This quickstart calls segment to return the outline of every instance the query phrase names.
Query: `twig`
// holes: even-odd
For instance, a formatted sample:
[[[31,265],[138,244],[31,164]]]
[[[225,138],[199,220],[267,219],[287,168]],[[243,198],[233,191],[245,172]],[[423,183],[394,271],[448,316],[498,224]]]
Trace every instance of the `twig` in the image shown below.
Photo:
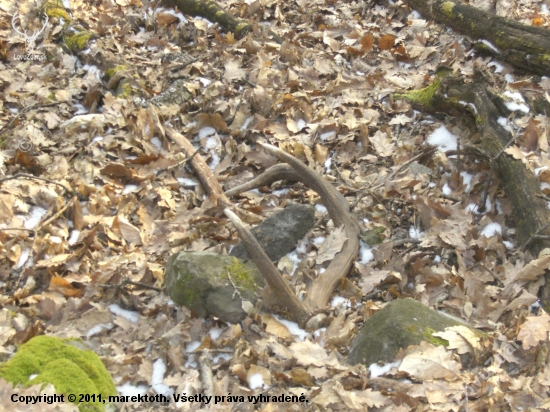
[[[434,152],[437,150],[437,147],[432,147],[415,156],[404,163],[396,170],[389,175],[388,180],[392,180],[396,174],[403,170],[405,167],[422,157]]]
[[[57,212],[43,223],[38,226],[35,230],[35,232],[38,232],[43,228],[59,217],[67,208],[73,204],[76,199],[76,197],[74,197],[68,202]]]
[[[457,198],[447,195],[443,194],[442,195],[441,193],[440,197],[445,199],[450,200],[454,202],[461,202],[461,200]]]
[[[206,396],[210,396],[210,397],[214,396],[214,380],[211,366],[210,361],[208,356],[208,352],[203,352],[198,360],[201,379],[203,387],[203,392]]]
[[[7,178],[0,179],[0,184],[6,181],[22,178],[32,179],[44,181],[53,184],[57,185],[61,187],[68,193],[73,193],[73,191],[68,188],[64,185],[62,184],[46,178],[38,177],[37,176],[18,173],[17,175],[7,177]]]
[[[399,239],[394,241],[390,240],[388,241],[392,243],[393,243],[393,247],[401,246],[402,245],[409,243],[417,244],[421,242],[421,240],[419,239],[406,238],[404,239]]]
[[[27,112],[35,108],[40,107],[47,107],[57,105],[63,102],[54,102],[52,103],[43,104],[37,103],[33,104],[24,108],[18,113],[4,126],[0,129],[0,135],[1,135],[7,131],[18,118]]]
[[[492,181],[492,177],[493,175],[496,162],[510,144],[515,141],[516,137],[512,132],[513,136],[500,151],[491,161],[491,166],[488,179],[484,187],[483,194],[482,198],[478,207],[478,211],[482,213],[485,212],[489,188]]]
[[[199,148],[189,157],[185,158],[173,165],[162,168],[161,168],[155,172],[155,176],[158,176],[163,173],[169,171],[173,170],[185,164],[190,161],[200,152],[200,148]]]
[[[540,233],[550,227],[550,223],[547,224],[532,235],[531,236],[525,243],[521,248],[522,251],[525,251],[526,247],[534,240],[538,238],[539,234]]]
[[[127,285],[131,285],[154,291],[160,292],[163,290],[162,289],[139,282],[134,281],[127,279],[125,279],[119,283],[115,284],[95,284],[98,286],[106,288],[121,288],[126,286]]]
[[[229,271],[227,271],[227,275],[230,282],[234,288],[234,292],[232,296],[232,299],[234,299],[237,294],[242,301],[242,296],[239,290],[236,285],[232,279]]]

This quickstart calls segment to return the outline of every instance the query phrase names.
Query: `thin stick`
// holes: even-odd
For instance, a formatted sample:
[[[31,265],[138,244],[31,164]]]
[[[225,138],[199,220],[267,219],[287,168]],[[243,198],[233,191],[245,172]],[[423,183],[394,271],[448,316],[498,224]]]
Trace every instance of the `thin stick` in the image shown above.
[[[0,184],[6,181],[13,180],[21,178],[31,179],[43,181],[62,187],[67,193],[73,193],[72,190],[71,190],[62,184],[46,178],[38,177],[37,176],[18,173],[18,174],[1,179],[0,180]]]

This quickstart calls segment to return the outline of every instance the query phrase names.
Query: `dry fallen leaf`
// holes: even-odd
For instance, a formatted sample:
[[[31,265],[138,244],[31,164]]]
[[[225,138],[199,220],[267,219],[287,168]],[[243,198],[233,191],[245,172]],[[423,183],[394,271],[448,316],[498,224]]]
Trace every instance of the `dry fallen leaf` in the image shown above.
[[[328,238],[322,243],[319,249],[319,252],[315,259],[316,263],[319,264],[334,259],[335,255],[341,251],[346,240],[348,239],[344,230],[344,226],[342,226],[332,231]]]
[[[550,315],[544,311],[540,316],[528,316],[525,321],[520,327],[517,337],[518,340],[522,341],[522,345],[525,350],[535,347],[542,341],[546,341],[549,339],[550,327]]]

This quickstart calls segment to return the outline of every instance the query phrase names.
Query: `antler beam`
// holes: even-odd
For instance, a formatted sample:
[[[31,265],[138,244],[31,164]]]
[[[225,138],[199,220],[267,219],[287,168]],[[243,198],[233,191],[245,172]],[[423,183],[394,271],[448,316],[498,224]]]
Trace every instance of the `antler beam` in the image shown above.
[[[280,164],[272,167],[252,181],[231,190],[225,193],[229,196],[280,180],[300,181],[318,193],[327,209],[336,227],[343,226],[347,239],[341,252],[337,254],[324,273],[320,274],[313,282],[304,302],[299,301],[289,286],[262,249],[254,237],[230,211],[225,212],[237,229],[249,254],[270,285],[279,296],[284,296],[282,304],[286,304],[291,316],[302,325],[306,324],[311,316],[316,312],[325,308],[339,281],[347,275],[357,255],[359,247],[359,227],[349,211],[349,205],[345,198],[328,182],[318,173],[291,155],[272,145],[258,143],[265,149],[287,165]],[[278,280],[274,282],[270,281],[271,277]]]

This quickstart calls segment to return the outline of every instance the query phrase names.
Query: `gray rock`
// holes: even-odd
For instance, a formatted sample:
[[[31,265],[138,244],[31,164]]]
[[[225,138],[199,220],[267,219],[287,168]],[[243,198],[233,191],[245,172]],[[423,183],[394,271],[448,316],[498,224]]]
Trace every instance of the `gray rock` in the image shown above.
[[[422,340],[435,345],[443,345],[447,346],[449,342],[443,339],[433,336],[432,333],[443,331],[447,327],[460,325],[467,326],[481,336],[485,334],[472,328],[467,324],[458,319],[429,308],[417,301],[410,299],[398,299],[389,303],[381,310],[367,320],[358,335],[353,339],[348,359],[350,364],[361,363],[368,366],[379,361],[388,362],[393,362],[399,350],[406,348],[411,345],[418,345]],[[463,362],[470,363],[471,359],[464,357]]]
[[[252,232],[266,253],[272,261],[277,261],[295,248],[298,241],[303,238],[314,225],[314,214],[315,210],[312,206],[293,203],[288,203],[284,210],[273,215],[257,226],[252,229]],[[244,260],[250,258],[242,242],[240,242],[231,250],[230,255],[237,257]]]
[[[171,256],[166,264],[165,279],[166,292],[176,304],[187,306],[199,317],[210,315],[217,317],[226,322],[237,323],[246,318],[246,313],[242,308],[242,301],[247,300],[254,304],[257,300],[256,291],[258,286],[263,287],[265,283],[261,275],[253,263],[245,263],[235,257],[202,252],[188,252],[182,251]],[[237,287],[239,293],[235,293],[234,283]]]

